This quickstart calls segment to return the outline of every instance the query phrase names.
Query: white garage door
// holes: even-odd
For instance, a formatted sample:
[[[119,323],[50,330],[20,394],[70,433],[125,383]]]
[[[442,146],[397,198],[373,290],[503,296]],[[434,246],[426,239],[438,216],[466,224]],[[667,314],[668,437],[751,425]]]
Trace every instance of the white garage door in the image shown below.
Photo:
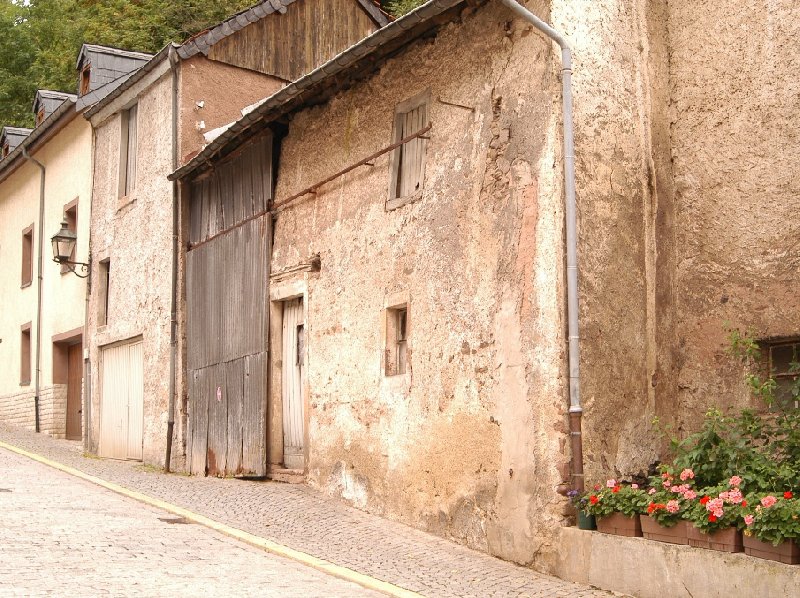
[[[140,341],[103,349],[102,356],[101,427],[99,456],[122,459],[142,460],[143,430],[143,343]]]

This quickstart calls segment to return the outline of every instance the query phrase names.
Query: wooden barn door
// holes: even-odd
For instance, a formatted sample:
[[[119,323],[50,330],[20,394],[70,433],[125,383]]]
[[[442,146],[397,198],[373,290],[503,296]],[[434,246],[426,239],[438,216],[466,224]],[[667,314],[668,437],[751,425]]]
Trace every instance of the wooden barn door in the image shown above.
[[[101,424],[99,452],[100,456],[121,459],[141,460],[143,455],[143,343],[139,341],[110,347],[102,350]]]
[[[198,474],[264,477],[267,472],[266,438],[269,293],[269,263],[271,235],[271,216],[265,212],[271,193],[271,138],[252,145],[235,159],[219,166],[209,178],[193,183],[190,204],[190,241],[193,245],[187,253],[187,327],[189,406],[189,465],[191,473]]]

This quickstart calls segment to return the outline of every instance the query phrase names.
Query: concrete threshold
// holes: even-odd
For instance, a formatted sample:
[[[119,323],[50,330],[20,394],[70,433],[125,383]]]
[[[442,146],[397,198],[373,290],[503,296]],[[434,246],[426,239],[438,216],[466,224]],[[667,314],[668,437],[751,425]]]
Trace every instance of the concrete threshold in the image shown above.
[[[250,533],[227,525],[184,508],[105,480],[13,445],[0,441],[0,447],[81,479],[85,480],[119,494],[181,517],[193,523],[199,524],[264,551],[293,560],[329,575],[358,584],[365,588],[400,598],[416,598],[422,595],[384,581],[358,572]]]

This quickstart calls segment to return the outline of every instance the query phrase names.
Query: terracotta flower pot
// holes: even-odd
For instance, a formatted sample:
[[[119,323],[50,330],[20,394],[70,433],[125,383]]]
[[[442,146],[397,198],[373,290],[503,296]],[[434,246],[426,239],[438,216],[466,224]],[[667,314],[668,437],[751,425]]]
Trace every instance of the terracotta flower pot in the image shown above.
[[[631,537],[642,537],[642,531],[639,516],[635,515],[631,517],[627,517],[621,513],[612,513],[611,515],[602,517],[597,517],[597,528],[599,532],[616,535]]]
[[[692,525],[687,525],[687,531],[688,543],[690,546],[732,553],[743,551],[743,544],[741,531],[733,527],[706,534]]]
[[[763,542],[752,536],[745,535],[743,539],[744,551],[747,555],[768,560],[772,560],[791,565],[800,564],[800,545],[797,540],[791,539],[787,540],[776,546],[768,542]]]
[[[687,522],[682,520],[677,522],[674,526],[670,527],[661,526],[658,522],[648,515],[641,515],[641,527],[644,538],[661,542],[684,545],[688,544],[687,529]]]

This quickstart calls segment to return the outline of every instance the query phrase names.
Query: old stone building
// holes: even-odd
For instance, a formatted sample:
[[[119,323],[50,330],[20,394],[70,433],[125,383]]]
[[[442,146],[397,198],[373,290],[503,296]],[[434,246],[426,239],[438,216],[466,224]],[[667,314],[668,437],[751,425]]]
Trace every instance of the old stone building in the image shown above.
[[[143,460],[148,463],[164,465],[173,436],[179,444],[173,452],[176,467],[182,467],[186,384],[183,376],[186,347],[175,334],[178,321],[174,280],[183,266],[177,254],[180,214],[176,201],[176,187],[165,178],[175,167],[200,151],[208,134],[242,116],[243,110],[388,22],[385,16],[367,0],[277,0],[262,2],[181,44],[170,44],[103,99],[87,98],[93,105],[85,112],[93,127],[95,142],[91,232],[92,285],[88,307],[89,359],[92,366],[90,447],[102,456]],[[311,27],[315,14],[328,16]]]
[[[188,219],[187,342],[223,343],[200,324],[202,315],[217,308],[223,289],[262,308],[244,318],[223,308],[218,333],[257,325],[269,359],[265,422],[267,460],[274,475],[294,475],[361,508],[428,529],[499,556],[543,568],[557,566],[557,528],[565,522],[565,500],[556,492],[570,482],[570,464],[561,72],[558,48],[500,1],[433,0],[267,99],[172,176],[183,181]],[[533,0],[525,5],[564,34],[573,50],[573,92],[579,235],[581,385],[585,465],[588,479],[643,473],[659,456],[660,444],[649,423],[655,414],[688,430],[707,406],[744,404],[749,397],[726,352],[725,325],[752,327],[762,339],[786,345],[800,336],[797,188],[789,165],[797,160],[797,86],[796,5],[790,2],[753,3]],[[217,422],[244,403],[226,384],[225,371],[197,368],[197,386],[189,388],[189,450],[192,470],[206,471],[209,446],[225,446]],[[224,191],[231,180],[254,180],[253,156],[273,151],[274,183],[246,214],[235,209],[240,194]],[[208,283],[225,256],[251,266],[219,283]]]

